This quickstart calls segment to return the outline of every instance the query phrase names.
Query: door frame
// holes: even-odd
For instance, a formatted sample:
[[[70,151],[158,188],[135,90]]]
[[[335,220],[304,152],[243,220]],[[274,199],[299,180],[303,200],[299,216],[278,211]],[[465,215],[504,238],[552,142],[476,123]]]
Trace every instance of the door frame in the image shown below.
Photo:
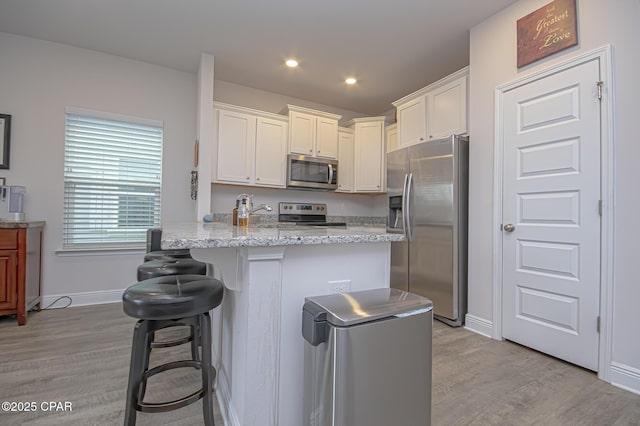
[[[614,90],[612,66],[612,45],[606,45],[599,48],[574,57],[562,62],[501,85],[495,89],[495,129],[494,154],[493,215],[493,316],[492,339],[502,340],[502,304],[503,300],[502,285],[503,278],[502,273],[503,262],[502,235],[501,231],[503,204],[503,179],[504,161],[503,157],[504,137],[503,131],[504,93],[535,81],[594,60],[598,61],[600,70],[601,79],[604,83],[602,87],[601,112],[601,177],[600,181],[602,202],[600,264],[600,328],[598,358],[598,378],[610,383],[613,325],[614,245],[614,155],[613,147],[614,139],[613,102]]]

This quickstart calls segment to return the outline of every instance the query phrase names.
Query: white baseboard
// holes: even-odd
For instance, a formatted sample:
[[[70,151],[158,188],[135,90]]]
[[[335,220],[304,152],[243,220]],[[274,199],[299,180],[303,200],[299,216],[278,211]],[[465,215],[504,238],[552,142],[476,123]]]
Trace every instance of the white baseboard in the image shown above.
[[[493,322],[475,316],[470,314],[466,314],[465,319],[465,326],[464,328],[471,331],[489,338],[492,338],[493,332]]]
[[[640,394],[640,369],[639,369],[615,362],[612,362],[610,368],[610,376],[611,384],[615,386],[626,390],[636,394]]]
[[[49,307],[53,302],[54,304],[50,308],[56,308],[68,305],[70,297],[71,306],[83,306],[101,304],[121,302],[124,289],[119,289],[117,290],[112,290],[88,292],[45,296],[42,297],[41,306],[43,308]],[[56,299],[60,299],[55,303]]]
[[[218,371],[217,385],[218,385],[215,393],[225,426],[242,426],[233,407],[230,402],[231,396],[227,383],[226,375],[222,371]]]

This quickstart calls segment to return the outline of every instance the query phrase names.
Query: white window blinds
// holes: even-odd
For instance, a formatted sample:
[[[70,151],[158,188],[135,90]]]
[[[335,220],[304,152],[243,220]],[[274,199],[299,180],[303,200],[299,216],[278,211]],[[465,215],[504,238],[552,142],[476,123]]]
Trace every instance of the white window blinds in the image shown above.
[[[66,116],[64,183],[64,207],[63,248],[144,247],[147,229],[160,227],[161,184],[163,129],[161,125],[142,123],[135,119],[113,119],[67,111]]]

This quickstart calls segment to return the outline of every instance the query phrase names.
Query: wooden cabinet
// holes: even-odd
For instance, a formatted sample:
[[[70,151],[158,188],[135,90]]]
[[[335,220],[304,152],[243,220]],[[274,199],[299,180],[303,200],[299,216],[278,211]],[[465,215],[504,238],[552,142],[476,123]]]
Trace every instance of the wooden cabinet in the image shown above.
[[[214,103],[215,122],[217,127],[214,150],[215,155],[212,182],[273,187],[285,187],[286,179],[287,119],[279,115],[218,103]]]
[[[40,292],[41,274],[41,240],[44,223],[17,222],[12,224],[13,228],[0,228],[0,315],[11,315],[15,314],[19,325],[26,325],[26,312],[34,307],[40,308],[41,297]]]
[[[397,117],[398,147],[400,148],[431,140],[448,136],[452,134],[467,134],[467,89],[468,67],[467,67],[405,97],[393,103],[397,110]]]
[[[354,130],[346,128],[339,128],[338,153],[338,185],[337,192],[353,192],[354,172],[354,155],[355,145]]]
[[[292,105],[287,105],[287,109],[289,117],[289,153],[334,159],[338,158],[338,121],[342,116],[309,109]]]
[[[354,192],[385,192],[385,186],[386,164],[385,133],[385,121],[389,118],[385,117],[369,117],[365,118],[358,118],[351,121],[354,123],[355,137],[354,164]]]

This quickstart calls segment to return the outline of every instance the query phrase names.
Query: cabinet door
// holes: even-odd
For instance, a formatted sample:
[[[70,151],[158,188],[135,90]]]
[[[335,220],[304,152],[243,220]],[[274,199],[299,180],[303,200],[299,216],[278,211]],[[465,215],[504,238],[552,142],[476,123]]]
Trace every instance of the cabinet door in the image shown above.
[[[287,123],[280,121],[264,118],[257,118],[256,133],[255,156],[255,184],[261,186],[284,187],[286,183],[286,164],[287,134],[288,128]]]
[[[394,151],[398,149],[398,131],[396,125],[386,126],[385,130],[386,138],[385,136],[386,142],[386,153]]]
[[[17,309],[17,251],[13,250],[0,250],[0,310],[5,309]]]
[[[356,124],[355,148],[355,167],[354,186],[356,192],[379,192],[383,191],[384,146],[384,130],[382,122],[374,122],[370,123],[360,123]]]
[[[436,139],[446,137],[452,134],[462,134],[467,133],[467,112],[466,96],[467,91],[466,84],[466,77],[461,78],[434,90],[427,94],[427,132],[429,139]]]
[[[303,155],[314,155],[316,117],[311,115],[295,111],[290,112],[289,133],[289,149],[291,153],[295,153]]]
[[[402,148],[419,143],[426,140],[426,114],[425,97],[422,96],[398,107],[397,112],[398,145]]]
[[[218,130],[217,171],[217,181],[226,182],[242,183],[246,184],[250,183],[253,177],[253,166],[254,146],[256,131],[256,118],[250,115],[223,110],[219,110],[218,123]]]
[[[321,117],[317,117],[316,132],[316,150],[315,155],[321,157],[330,158],[334,159],[338,158],[338,121]]]
[[[338,172],[338,187],[337,192],[353,192],[354,170],[354,158],[355,142],[353,133],[339,132],[338,149],[338,159],[339,163]]]

